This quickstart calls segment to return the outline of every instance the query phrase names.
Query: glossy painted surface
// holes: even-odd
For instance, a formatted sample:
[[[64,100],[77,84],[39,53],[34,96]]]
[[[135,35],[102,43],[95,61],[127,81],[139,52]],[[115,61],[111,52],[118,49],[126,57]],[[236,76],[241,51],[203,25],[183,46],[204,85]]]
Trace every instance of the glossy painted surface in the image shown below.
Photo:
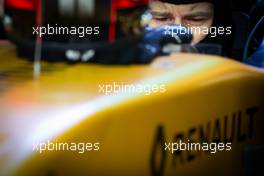
[[[202,55],[178,54],[162,59],[151,65],[111,66],[80,64],[75,65],[47,63],[42,63],[42,74],[38,80],[33,80],[32,63],[16,57],[13,46],[1,44],[0,50],[0,175],[44,175],[110,175],[154,175],[160,171],[162,175],[193,175],[197,174],[216,175],[229,174],[240,175],[243,171],[243,158],[244,150],[247,144],[263,144],[264,110],[264,72],[228,59]],[[208,124],[210,129],[208,133],[209,142],[219,137],[223,142],[226,137],[232,137],[232,129],[234,131],[231,151],[212,154],[183,152],[179,155],[173,155],[167,151],[161,150],[165,142],[173,142],[175,137],[180,134],[184,135],[184,140],[192,140],[201,142],[201,131],[206,132]],[[46,151],[41,154],[33,150],[34,143],[49,141],[59,142],[100,142],[100,151],[92,151],[81,154],[71,151]],[[165,85],[166,92],[147,95],[143,93],[121,93],[106,95],[100,92],[100,85],[114,84],[114,82],[118,84]],[[256,110],[253,118],[248,112],[252,108]],[[231,121],[235,115],[235,122]]]

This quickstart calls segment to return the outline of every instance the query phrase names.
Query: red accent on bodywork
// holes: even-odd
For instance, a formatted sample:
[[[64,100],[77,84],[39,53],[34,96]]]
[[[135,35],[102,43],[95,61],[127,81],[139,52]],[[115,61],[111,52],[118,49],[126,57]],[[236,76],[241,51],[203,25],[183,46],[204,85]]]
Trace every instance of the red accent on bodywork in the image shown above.
[[[37,5],[40,0],[6,0],[5,4],[6,4],[7,7],[13,8],[21,10],[36,10],[38,5]]]
[[[115,0],[117,1],[116,5],[117,3],[117,9],[120,9],[131,8],[144,5],[148,5],[148,4],[150,0]]]
[[[116,37],[116,22],[117,18],[116,20],[117,16],[117,0],[110,0],[110,19],[109,34],[109,42],[114,42]]]

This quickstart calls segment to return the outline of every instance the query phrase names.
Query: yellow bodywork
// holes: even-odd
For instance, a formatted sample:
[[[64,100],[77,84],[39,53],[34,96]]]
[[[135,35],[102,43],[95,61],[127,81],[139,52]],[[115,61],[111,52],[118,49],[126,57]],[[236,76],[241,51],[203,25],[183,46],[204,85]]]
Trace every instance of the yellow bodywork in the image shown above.
[[[60,176],[99,175],[177,175],[243,175],[245,170],[244,157],[248,146],[258,146],[264,143],[264,71],[224,58],[206,55],[175,54],[164,59],[164,63],[160,62],[149,65],[109,66],[90,64],[80,64],[70,65],[62,63],[50,63],[42,62],[42,72],[39,79],[33,79],[32,71],[33,67],[31,62],[16,57],[15,48],[9,45],[1,44],[0,50],[0,175],[43,176],[56,175]],[[224,142],[228,137],[232,141],[232,151],[220,151],[214,154],[206,152],[183,151],[176,154],[164,149],[164,143],[174,142],[178,139],[202,142],[202,137],[206,137],[209,143],[218,138]],[[165,92],[148,94],[135,92],[129,93],[105,94],[99,91],[99,85],[105,85],[115,83],[120,84],[165,85]],[[35,143],[48,141],[58,143],[99,143],[99,150],[88,151],[81,153],[74,151],[45,151],[41,153],[33,148]]]

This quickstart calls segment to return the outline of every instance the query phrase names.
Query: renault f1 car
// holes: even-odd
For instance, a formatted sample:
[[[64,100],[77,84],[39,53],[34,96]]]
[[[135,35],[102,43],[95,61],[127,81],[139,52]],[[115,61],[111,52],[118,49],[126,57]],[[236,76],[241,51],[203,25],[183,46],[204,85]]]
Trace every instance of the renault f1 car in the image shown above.
[[[52,62],[48,60],[38,60],[41,67],[41,74],[36,77],[33,71],[36,65],[32,61],[18,57],[16,51],[23,54],[29,47],[17,46],[5,41],[0,41],[0,175],[7,176],[11,175],[26,176],[53,176],[61,175],[65,176],[82,175],[162,175],[262,175],[264,137],[263,133],[264,125],[264,71],[256,61],[254,66],[224,57],[205,54],[179,52],[164,56],[155,56],[154,60],[147,64],[113,65],[93,63]],[[254,57],[260,62],[262,55],[260,49]],[[71,52],[70,56],[74,57],[76,53]]]

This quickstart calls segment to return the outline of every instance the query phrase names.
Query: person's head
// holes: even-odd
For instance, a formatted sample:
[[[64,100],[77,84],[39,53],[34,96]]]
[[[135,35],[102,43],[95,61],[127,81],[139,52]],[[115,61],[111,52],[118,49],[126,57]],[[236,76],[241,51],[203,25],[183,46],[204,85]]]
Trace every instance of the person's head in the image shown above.
[[[230,0],[152,0],[150,7],[150,11],[152,14],[152,19],[150,23],[150,27],[155,27],[166,24],[179,24],[189,28],[195,28],[192,31],[193,35],[193,39],[192,44],[204,43],[208,43],[217,44],[222,46],[222,55],[231,57],[232,53],[233,38],[235,30],[232,22],[232,12],[231,7]],[[199,32],[206,28],[209,29],[210,33],[203,32]],[[225,32],[221,34],[219,32],[215,32],[215,30],[220,30],[225,29]],[[212,29],[216,35],[212,36],[210,30]],[[229,29],[229,31],[226,30]]]
[[[155,0],[151,3],[150,7],[152,18],[150,23],[150,27],[157,27],[161,25],[170,24],[178,24],[184,26],[188,28],[209,28],[213,25],[214,17],[214,4],[208,1],[191,3],[187,3],[187,1],[181,0],[183,1],[176,0],[174,1],[172,0],[164,2],[164,1]],[[196,44],[206,38],[206,34],[198,32],[202,30],[193,30],[193,39],[192,44]]]

